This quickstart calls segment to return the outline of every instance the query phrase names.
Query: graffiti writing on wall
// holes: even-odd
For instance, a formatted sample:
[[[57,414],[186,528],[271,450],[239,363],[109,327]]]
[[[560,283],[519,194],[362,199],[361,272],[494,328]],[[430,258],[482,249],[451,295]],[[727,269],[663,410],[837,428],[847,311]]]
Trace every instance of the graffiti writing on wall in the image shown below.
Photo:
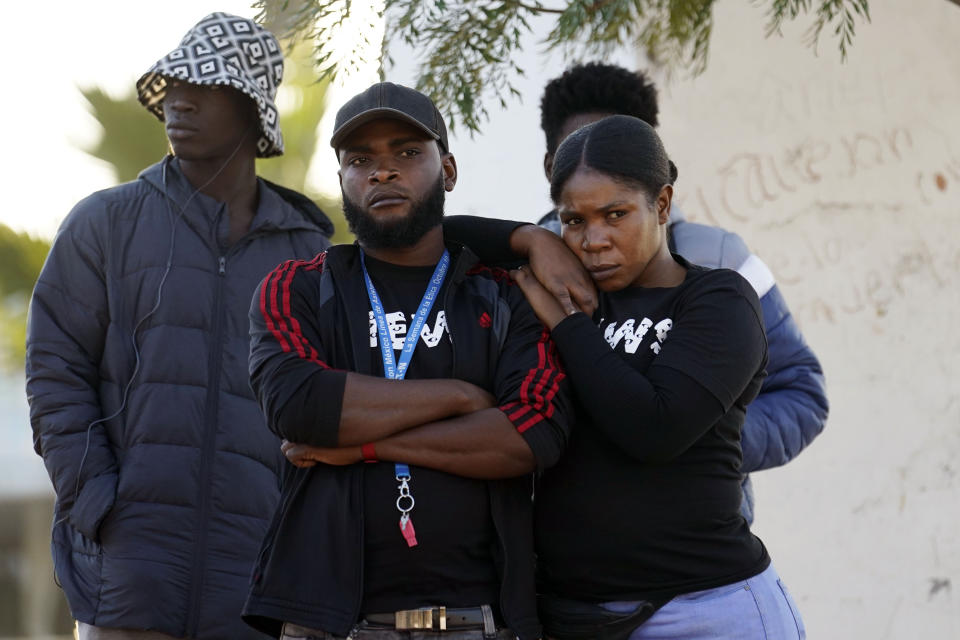
[[[946,251],[935,252],[924,238],[917,237],[897,246],[895,252],[873,262],[865,269],[849,269],[850,262],[861,258],[861,250],[854,251],[855,256],[852,260],[845,252],[846,240],[834,236],[818,242],[804,236],[793,246],[798,250],[790,253],[779,252],[766,258],[779,281],[788,286],[813,281],[815,294],[797,305],[796,312],[807,320],[835,324],[839,316],[867,313],[879,318],[886,316],[892,305],[905,300],[917,290],[932,293],[954,290],[960,275],[960,246]]]
[[[907,126],[893,126],[874,132],[857,131],[831,139],[810,137],[776,152],[738,152],[719,165],[710,187],[699,186],[681,203],[709,223],[722,226],[741,226],[745,224],[780,225],[811,210],[810,206],[829,201],[829,186],[837,181],[853,182],[861,175],[878,168],[902,163],[914,146],[913,134]],[[852,207],[902,207],[901,200],[867,200],[841,201]],[[794,204],[799,197],[805,204],[788,211],[779,206],[789,195]],[[687,204],[692,197],[695,205]]]

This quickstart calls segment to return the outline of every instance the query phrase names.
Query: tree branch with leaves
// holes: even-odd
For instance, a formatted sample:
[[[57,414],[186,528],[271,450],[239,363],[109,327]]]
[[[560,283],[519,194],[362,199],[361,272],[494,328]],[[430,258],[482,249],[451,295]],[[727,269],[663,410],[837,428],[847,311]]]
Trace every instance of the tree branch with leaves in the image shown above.
[[[550,5],[534,0],[385,0],[375,15],[386,20],[386,33],[379,43],[371,41],[376,25],[351,19],[360,7],[369,8],[369,3],[350,0],[254,0],[261,13],[256,18],[280,36],[312,40],[320,78],[331,78],[341,71],[362,64],[373,53],[380,62],[381,76],[390,63],[389,42],[403,43],[425,56],[417,71],[417,87],[432,97],[447,117],[451,129],[461,125],[473,133],[489,116],[489,103],[505,108],[509,99],[520,96],[514,83],[525,74],[517,56],[534,19],[553,19],[553,25],[543,43],[548,50],[560,50],[566,59],[603,56],[620,46],[633,46],[644,52],[653,63],[671,70],[688,69],[695,75],[706,70],[713,23],[712,9],[716,0],[558,0]],[[781,35],[782,26],[812,12],[814,20],[803,39],[815,51],[825,29],[837,40],[841,59],[846,60],[858,23],[870,22],[868,0],[754,0],[755,4],[767,4],[766,36]],[[338,43],[353,43],[347,52]]]
[[[17,232],[0,222],[0,255],[4,255],[0,267],[0,373],[23,372],[25,354],[26,320],[29,299],[50,247],[50,242],[40,238],[35,238],[24,232]]]

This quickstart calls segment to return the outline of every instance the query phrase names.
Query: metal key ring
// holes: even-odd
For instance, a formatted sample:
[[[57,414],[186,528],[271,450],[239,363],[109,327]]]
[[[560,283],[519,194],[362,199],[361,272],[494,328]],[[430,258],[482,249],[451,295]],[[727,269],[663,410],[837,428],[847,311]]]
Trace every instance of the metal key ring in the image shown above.
[[[399,511],[404,514],[409,513],[413,509],[415,505],[415,501],[412,495],[406,494],[398,497],[396,501],[396,506]],[[410,504],[408,508],[401,507],[401,501],[405,499],[409,499]]]

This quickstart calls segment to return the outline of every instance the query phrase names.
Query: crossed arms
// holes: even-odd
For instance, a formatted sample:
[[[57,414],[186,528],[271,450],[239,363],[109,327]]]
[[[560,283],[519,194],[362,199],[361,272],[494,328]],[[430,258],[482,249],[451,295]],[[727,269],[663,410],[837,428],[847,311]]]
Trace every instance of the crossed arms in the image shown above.
[[[378,460],[399,461],[475,478],[506,478],[548,467],[557,460],[566,442],[568,405],[565,377],[555,358],[548,332],[543,328],[517,289],[501,300],[510,306],[509,323],[494,369],[489,391],[464,380],[389,380],[348,370],[351,350],[336,331],[338,296],[330,294],[332,277],[315,264],[290,261],[264,279],[251,307],[251,382],[271,429],[286,441],[285,452],[299,463],[351,464],[362,460],[361,444],[372,443]]]

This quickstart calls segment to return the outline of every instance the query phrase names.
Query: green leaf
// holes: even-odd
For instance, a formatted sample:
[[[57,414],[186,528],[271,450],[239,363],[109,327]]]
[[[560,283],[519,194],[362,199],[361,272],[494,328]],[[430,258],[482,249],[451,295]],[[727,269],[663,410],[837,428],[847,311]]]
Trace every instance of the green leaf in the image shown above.
[[[50,247],[50,242],[20,232],[16,232],[0,222],[0,255],[5,256],[0,263],[0,370],[11,372],[23,370],[25,354],[25,329],[27,306],[34,286]]]
[[[554,23],[543,43],[548,51],[560,50],[567,61],[605,55],[618,46],[635,45],[668,71],[687,69],[699,75],[707,66],[713,22],[712,9],[715,0],[558,0],[547,7],[537,0],[385,0],[386,37],[380,53],[381,70],[385,67],[387,38],[398,38],[420,54],[417,87],[432,96],[452,128],[462,125],[473,134],[487,118],[484,103],[502,104],[514,96],[514,82],[524,74],[511,61],[521,47],[521,37],[531,32],[530,18],[552,16]],[[807,30],[803,40],[816,51],[820,35],[829,24],[844,59],[855,34],[856,18],[870,22],[868,0],[762,0],[751,0],[755,6],[766,5],[765,35],[781,34],[783,24],[814,12],[814,22]],[[342,28],[351,0],[300,0],[297,26],[299,38],[311,33],[316,46],[320,73],[331,77],[337,67],[356,63],[357,53],[345,57],[333,50],[333,34]],[[263,16],[279,13],[289,0],[257,0]],[[322,11],[335,13],[337,19],[320,21]],[[462,87],[469,87],[471,99],[463,99]],[[349,34],[355,42],[364,34]]]

